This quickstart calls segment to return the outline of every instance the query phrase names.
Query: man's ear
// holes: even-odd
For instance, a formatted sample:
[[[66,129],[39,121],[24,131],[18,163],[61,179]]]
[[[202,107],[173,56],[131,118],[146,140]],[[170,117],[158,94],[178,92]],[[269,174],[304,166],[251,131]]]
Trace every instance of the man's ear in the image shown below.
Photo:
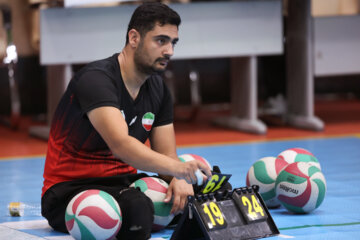
[[[129,42],[130,46],[134,48],[136,48],[138,45],[140,41],[141,35],[140,37],[140,33],[137,30],[133,29],[131,29],[128,34]]]

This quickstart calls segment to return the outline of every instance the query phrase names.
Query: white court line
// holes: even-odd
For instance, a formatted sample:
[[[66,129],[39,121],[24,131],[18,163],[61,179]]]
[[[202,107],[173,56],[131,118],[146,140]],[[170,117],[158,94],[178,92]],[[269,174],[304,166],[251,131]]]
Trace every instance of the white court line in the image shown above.
[[[27,233],[21,232],[22,231],[20,230],[39,229],[52,229],[48,224],[47,220],[32,220],[30,221],[26,221],[8,222],[0,223],[0,238],[2,239],[21,240],[37,240],[41,239],[54,240],[72,240],[74,239],[70,236],[72,235],[60,236],[48,236],[41,238],[38,237]],[[151,240],[164,240],[164,238],[151,238]]]
[[[14,229],[26,230],[27,229],[44,229],[51,228],[48,224],[47,220],[33,220],[31,221],[26,221],[8,222],[0,223],[0,225],[8,227]]]
[[[54,236],[44,237],[44,239],[51,240],[74,240],[74,238],[72,236],[68,235],[66,236]]]
[[[40,238],[36,236],[26,233],[22,232],[9,228],[5,226],[0,226],[0,237],[1,239],[22,240],[40,240],[45,238]]]
[[[279,233],[278,237],[285,238],[294,238],[296,237],[288,235],[280,234]]]

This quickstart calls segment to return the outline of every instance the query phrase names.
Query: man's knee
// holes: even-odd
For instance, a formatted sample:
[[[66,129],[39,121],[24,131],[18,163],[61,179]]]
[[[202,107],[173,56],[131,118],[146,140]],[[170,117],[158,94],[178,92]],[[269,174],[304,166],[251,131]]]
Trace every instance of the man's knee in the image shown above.
[[[119,203],[121,209],[123,220],[121,228],[119,234],[116,236],[120,239],[149,239],[151,236],[151,230],[154,218],[154,209],[152,201],[145,194],[138,190],[133,188],[130,188],[122,191],[117,199]]]
[[[58,200],[55,194],[50,190],[48,190],[48,192],[42,197],[41,202],[41,208],[42,216],[46,218],[47,219],[50,226],[57,231],[63,232],[66,233],[68,232],[65,223],[65,211],[66,207],[65,204],[61,205],[58,204]]]

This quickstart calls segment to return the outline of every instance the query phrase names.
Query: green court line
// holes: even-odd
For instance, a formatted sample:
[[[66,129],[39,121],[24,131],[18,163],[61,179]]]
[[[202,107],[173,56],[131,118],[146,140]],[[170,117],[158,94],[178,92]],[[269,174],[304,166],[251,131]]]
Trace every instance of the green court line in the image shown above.
[[[284,230],[299,229],[303,228],[318,227],[324,227],[339,226],[343,226],[356,225],[360,225],[360,222],[350,222],[352,223],[347,223],[331,224],[322,224],[308,225],[298,226],[282,228],[279,228],[279,230]]]

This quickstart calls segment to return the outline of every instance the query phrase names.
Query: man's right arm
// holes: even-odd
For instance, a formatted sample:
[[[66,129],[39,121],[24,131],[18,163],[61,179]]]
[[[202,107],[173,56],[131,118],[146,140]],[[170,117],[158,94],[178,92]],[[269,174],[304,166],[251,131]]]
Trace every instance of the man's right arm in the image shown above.
[[[114,155],[116,157],[120,159],[135,168],[145,171],[153,172],[166,175],[170,175],[180,179],[184,179],[189,183],[195,184],[197,180],[194,172],[199,168],[206,173],[207,177],[211,177],[211,171],[206,165],[196,161],[192,161],[184,163],[176,161],[174,161],[168,157],[152,150],[136,139],[128,134],[128,128],[126,123],[121,114],[120,110],[114,107],[102,107],[96,108],[88,112],[88,116],[90,121],[94,127],[102,137],[109,147]]]

